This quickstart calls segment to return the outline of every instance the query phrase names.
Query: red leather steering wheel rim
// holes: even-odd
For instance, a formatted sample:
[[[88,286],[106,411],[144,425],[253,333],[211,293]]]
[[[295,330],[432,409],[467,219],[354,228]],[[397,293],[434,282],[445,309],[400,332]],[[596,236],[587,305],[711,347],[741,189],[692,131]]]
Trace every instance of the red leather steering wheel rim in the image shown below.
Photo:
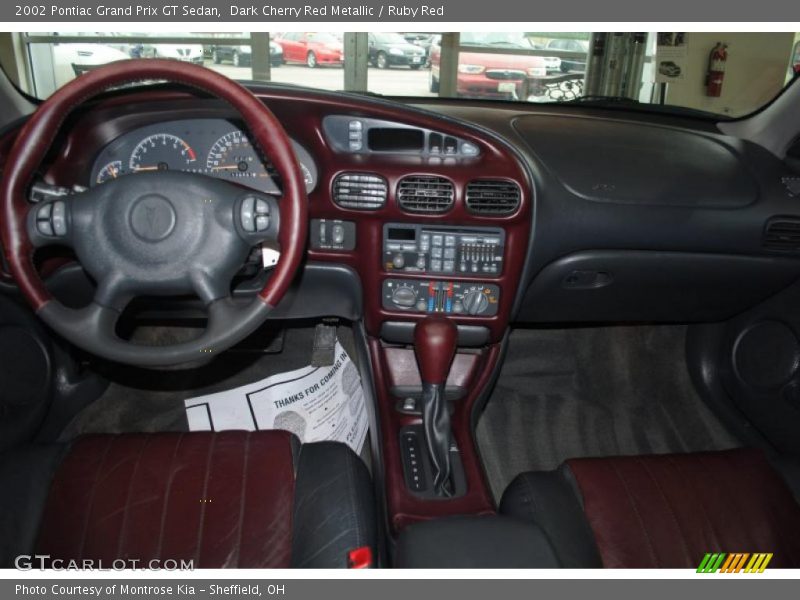
[[[281,224],[278,239],[281,250],[281,258],[259,295],[260,301],[273,308],[287,291],[302,262],[308,226],[308,211],[304,181],[289,139],[279,121],[259,99],[244,87],[220,74],[200,66],[165,59],[136,59],[112,63],[91,71],[66,84],[41,104],[21,129],[9,154],[0,186],[0,236],[11,273],[25,298],[37,312],[48,303],[54,301],[36,270],[33,261],[34,248],[27,234],[26,219],[31,205],[27,200],[28,187],[67,116],[86,101],[111,88],[138,82],[163,80],[196,88],[228,102],[242,117],[253,141],[273,163],[281,177],[283,192],[280,205]]]

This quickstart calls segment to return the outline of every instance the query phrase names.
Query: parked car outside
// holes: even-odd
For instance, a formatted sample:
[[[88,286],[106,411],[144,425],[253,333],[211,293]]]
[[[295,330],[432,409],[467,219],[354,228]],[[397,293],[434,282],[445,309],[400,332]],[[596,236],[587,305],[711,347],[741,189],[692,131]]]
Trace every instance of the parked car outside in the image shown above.
[[[131,58],[128,54],[116,48],[106,45],[91,43],[84,44],[78,43],[59,44],[52,45],[54,73],[56,86],[59,87],[73,79],[80,73],[84,71],[81,67],[94,67],[121,60]]]
[[[548,73],[557,73],[561,71],[561,64],[562,58],[555,56],[543,56],[546,67]],[[544,46],[539,44],[530,44],[536,49],[544,50]]]
[[[585,54],[584,58],[568,58],[562,57],[560,68],[562,72],[567,73],[571,72],[582,73],[586,72],[586,55],[588,55],[589,47],[587,40],[565,39],[551,39],[545,47],[549,50],[560,50]]]
[[[159,44],[143,45],[142,50],[142,57],[160,58],[169,58],[179,60],[185,62],[190,62],[203,65],[203,48],[201,44],[188,44]]]
[[[397,33],[368,33],[369,45],[369,63],[384,70],[393,66],[407,66],[414,70],[420,69],[425,63],[425,50],[407,41],[404,37]]]
[[[211,58],[214,64],[220,64],[229,60],[234,66],[249,66],[252,62],[252,49],[250,45],[245,45],[229,46],[221,45],[211,47]],[[273,67],[278,67],[283,64],[283,50],[279,43],[270,40],[270,65]]]
[[[457,83],[457,93],[459,97],[527,100],[531,87],[525,85],[547,76],[547,66],[543,57],[523,54],[502,54],[466,51],[460,51],[459,56]],[[466,32],[461,34],[461,45],[482,46],[488,48],[503,48],[526,49],[521,40],[521,36],[505,32],[495,33],[476,33]],[[440,45],[434,45],[431,51],[430,91],[435,93],[439,91],[441,49]],[[527,48],[533,50],[532,46],[528,43]]]
[[[275,41],[282,47],[284,62],[305,64],[310,68],[326,65],[343,66],[343,45],[341,39],[331,33],[321,32],[315,33],[293,32],[287,32]]]
[[[440,39],[440,35],[420,32],[410,32],[401,34],[408,42],[422,48],[425,52],[425,67],[429,67],[430,61],[429,63],[431,46]]]

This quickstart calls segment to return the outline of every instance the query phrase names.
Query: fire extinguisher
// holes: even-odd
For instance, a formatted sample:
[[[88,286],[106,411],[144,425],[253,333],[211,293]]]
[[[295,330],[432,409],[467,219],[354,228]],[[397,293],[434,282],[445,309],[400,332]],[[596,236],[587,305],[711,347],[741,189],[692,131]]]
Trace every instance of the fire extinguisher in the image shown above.
[[[719,41],[710,53],[706,78],[706,95],[710,97],[720,97],[724,80],[727,58],[728,58],[727,45]]]

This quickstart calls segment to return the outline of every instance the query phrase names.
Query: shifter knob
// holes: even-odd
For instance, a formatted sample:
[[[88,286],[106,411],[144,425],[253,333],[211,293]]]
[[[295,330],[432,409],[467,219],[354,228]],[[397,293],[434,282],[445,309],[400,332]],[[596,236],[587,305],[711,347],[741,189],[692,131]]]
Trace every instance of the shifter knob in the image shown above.
[[[457,342],[457,327],[452,321],[443,316],[433,315],[425,318],[418,322],[414,331],[414,348],[423,384],[443,385],[446,381],[456,350]]]

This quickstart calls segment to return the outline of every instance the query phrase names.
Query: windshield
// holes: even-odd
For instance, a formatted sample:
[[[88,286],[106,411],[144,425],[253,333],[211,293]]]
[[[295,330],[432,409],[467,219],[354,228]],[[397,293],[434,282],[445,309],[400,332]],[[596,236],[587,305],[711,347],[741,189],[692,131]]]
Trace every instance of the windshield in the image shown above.
[[[203,65],[236,80],[277,82],[333,91],[367,92],[380,95],[419,98],[443,97],[468,100],[531,103],[567,102],[618,106],[717,117],[740,117],[765,106],[800,74],[800,34],[792,32],[745,33],[697,32],[472,32],[407,32],[344,33],[330,32],[151,33],[147,32],[13,33],[18,56],[0,55],[5,72],[27,93],[43,99],[68,81],[100,65],[128,58],[166,58]],[[345,78],[345,65],[351,65],[353,75]],[[263,52],[253,52],[253,48],[269,48]],[[348,35],[355,42],[343,44]]]

